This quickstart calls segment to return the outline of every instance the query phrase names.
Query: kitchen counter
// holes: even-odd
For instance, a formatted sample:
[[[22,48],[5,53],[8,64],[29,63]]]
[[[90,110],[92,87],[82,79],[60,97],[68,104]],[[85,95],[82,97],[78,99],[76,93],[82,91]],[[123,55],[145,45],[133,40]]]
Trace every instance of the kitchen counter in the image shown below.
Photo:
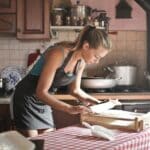
[[[120,92],[122,93],[91,93],[89,94],[100,100],[112,99],[125,100],[150,100],[150,92],[136,92],[124,93]],[[68,94],[55,94],[55,97],[60,100],[76,100],[78,99]],[[11,96],[9,97],[0,97],[0,104],[9,104],[11,100]]]
[[[11,100],[11,96],[7,97],[0,97],[0,104],[10,104]]]
[[[126,100],[130,99],[131,100],[150,100],[150,92],[135,92],[125,93],[127,92],[123,93],[122,92],[120,93],[91,93],[89,94],[100,100],[113,99]],[[58,94],[54,95],[60,100],[76,100],[76,98],[70,95],[66,94]]]

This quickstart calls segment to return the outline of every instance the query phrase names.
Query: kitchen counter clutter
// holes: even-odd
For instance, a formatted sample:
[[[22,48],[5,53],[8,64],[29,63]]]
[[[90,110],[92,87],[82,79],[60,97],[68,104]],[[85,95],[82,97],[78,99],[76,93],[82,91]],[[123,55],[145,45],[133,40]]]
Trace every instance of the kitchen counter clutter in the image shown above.
[[[40,142],[39,143],[39,144],[38,145],[42,146],[41,142],[42,144],[43,142],[43,150],[55,149],[56,150],[62,149],[65,150],[71,149],[76,150],[82,149],[87,150],[128,150],[146,150],[150,149],[150,128],[147,129],[143,131],[137,133],[135,132],[128,132],[118,131],[118,133],[114,136],[114,140],[112,141],[106,140],[102,138],[91,135],[90,129],[86,128],[82,126],[72,126],[60,129],[59,129],[53,132],[45,133],[37,137],[31,138],[36,143]]]

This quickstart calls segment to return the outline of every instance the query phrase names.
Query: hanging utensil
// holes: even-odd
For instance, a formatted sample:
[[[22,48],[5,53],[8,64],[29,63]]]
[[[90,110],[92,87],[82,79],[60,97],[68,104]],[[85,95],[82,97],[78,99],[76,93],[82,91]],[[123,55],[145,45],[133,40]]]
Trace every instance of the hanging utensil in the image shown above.
[[[123,18],[121,19],[126,18],[131,18],[131,14],[132,8],[126,1],[127,0],[119,0],[121,1],[117,4],[116,9],[116,18]]]

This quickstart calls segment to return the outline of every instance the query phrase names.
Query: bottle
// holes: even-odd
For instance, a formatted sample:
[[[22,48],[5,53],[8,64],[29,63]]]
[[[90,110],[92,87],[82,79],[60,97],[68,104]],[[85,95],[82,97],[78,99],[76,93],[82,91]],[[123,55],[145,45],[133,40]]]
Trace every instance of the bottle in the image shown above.
[[[77,25],[79,26],[83,26],[84,24],[84,19],[82,17],[78,17],[80,18],[77,18]]]
[[[97,28],[99,26],[99,22],[98,19],[96,19],[94,20],[94,24]]]
[[[71,20],[70,16],[67,16],[66,19],[66,23],[65,24],[66,26],[70,26],[71,24]]]
[[[71,25],[73,26],[77,26],[77,17],[75,16],[72,17]]]
[[[86,25],[93,25],[93,21],[91,16],[88,16],[86,20]]]
[[[57,26],[61,26],[63,24],[62,21],[62,16],[60,15],[56,15],[55,25]]]

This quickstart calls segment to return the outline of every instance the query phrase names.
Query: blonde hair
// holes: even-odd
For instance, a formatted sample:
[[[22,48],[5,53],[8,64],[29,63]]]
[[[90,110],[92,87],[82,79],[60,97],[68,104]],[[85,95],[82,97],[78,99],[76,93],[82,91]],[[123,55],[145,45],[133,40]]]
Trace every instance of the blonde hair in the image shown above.
[[[66,47],[71,49],[75,48],[76,49],[81,49],[84,43],[84,42],[88,42],[91,49],[92,48],[96,49],[100,46],[101,46],[107,49],[108,50],[110,50],[112,46],[111,40],[110,39],[108,35],[105,31],[95,28],[97,27],[91,26],[85,26],[75,41],[64,41],[56,43],[55,42],[55,46],[59,46]]]
[[[92,48],[96,49],[100,46],[101,46],[109,50],[111,49],[112,45],[112,43],[108,35],[105,31],[95,28],[97,27],[91,26],[86,26],[80,33],[77,39],[76,40],[76,48],[79,49],[83,47],[81,46],[85,43],[83,42],[88,42],[91,49]]]

